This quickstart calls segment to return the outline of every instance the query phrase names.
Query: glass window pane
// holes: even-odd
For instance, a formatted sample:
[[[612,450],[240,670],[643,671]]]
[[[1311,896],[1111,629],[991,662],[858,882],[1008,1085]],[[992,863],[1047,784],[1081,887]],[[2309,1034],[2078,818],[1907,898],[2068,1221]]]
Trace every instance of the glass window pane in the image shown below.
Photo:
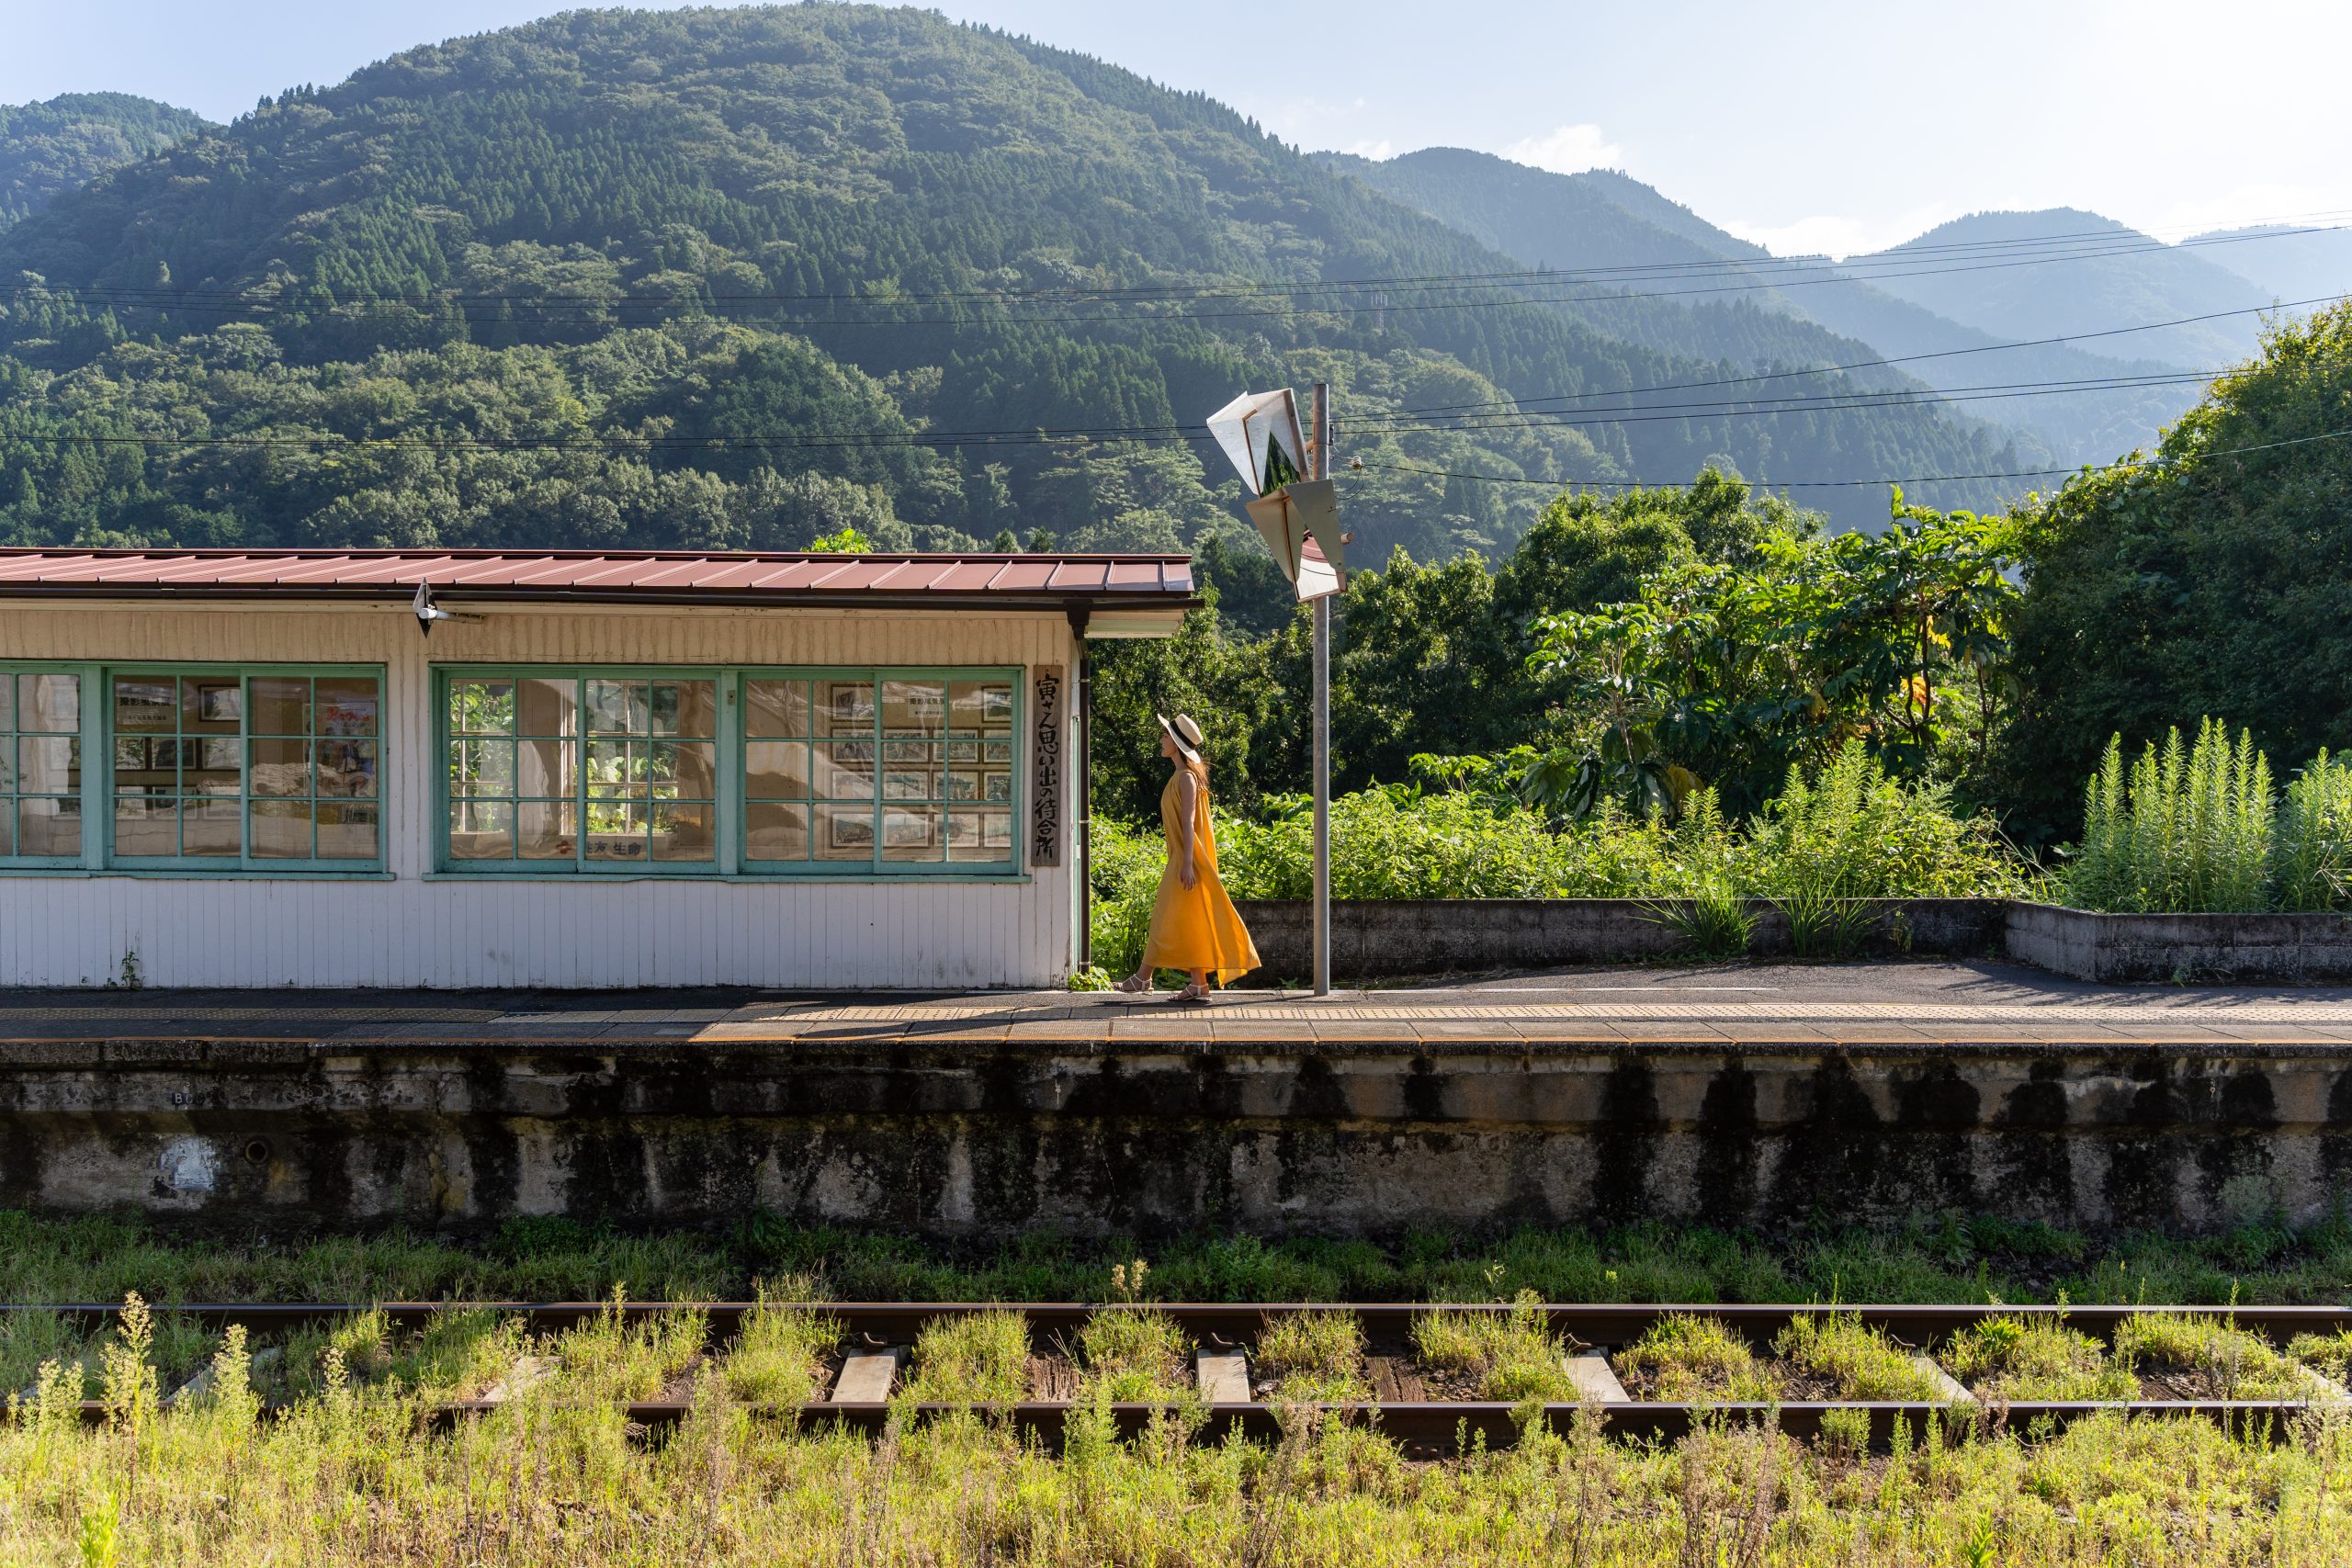
[[[16,727],[24,731],[69,734],[80,730],[81,680],[79,675],[50,673],[21,675],[17,683],[19,695]],[[9,684],[5,679],[0,679],[0,688]]]
[[[783,741],[752,741],[745,744],[746,795],[754,798],[804,798],[809,794],[808,745],[805,742]]]
[[[234,676],[209,675],[183,677],[180,682],[181,711],[180,728],[183,734],[234,735],[240,730],[245,698],[241,682]]]
[[[254,740],[249,743],[252,766],[251,794],[260,796],[306,796],[311,794],[311,743],[306,739],[274,739]]]
[[[643,861],[647,856],[647,807],[639,801],[616,801],[601,804],[592,803],[588,809],[589,829],[584,839],[586,858],[594,861]]]
[[[937,681],[888,681],[883,683],[882,727],[886,735],[928,736],[937,734],[945,728],[945,686]]]
[[[248,695],[251,705],[248,733],[262,736],[307,736],[311,731],[311,682],[306,678],[280,676],[254,676],[249,682]]]
[[[808,737],[810,733],[808,682],[802,681],[746,680],[744,686],[746,736],[756,739]]]
[[[978,761],[979,753],[979,742],[974,739],[956,738],[945,743],[944,750],[946,760],[954,763],[967,763]]]
[[[664,803],[653,805],[650,839],[652,858],[663,862],[707,863],[715,858],[714,807],[707,803]]]
[[[570,736],[578,733],[578,686],[574,680],[537,678],[521,681],[518,684],[518,734],[538,737]]]
[[[888,807],[882,815],[882,855],[886,862],[937,862],[943,858],[943,849],[940,807],[933,806]]]
[[[243,746],[234,739],[206,739],[181,743],[181,788],[185,795],[233,795],[241,793],[243,777]]]
[[[257,858],[306,860],[313,858],[312,809],[308,801],[260,800],[249,805],[251,853]]]
[[[455,795],[510,796],[515,793],[515,744],[511,741],[462,738],[451,739],[449,750],[449,790]]]
[[[0,799],[0,857],[34,852],[28,850],[20,852],[16,848],[17,818],[20,804],[6,799]],[[21,805],[31,805],[29,801]]]
[[[170,857],[178,854],[177,799],[167,795],[117,795],[113,838],[114,853],[127,857]]]
[[[317,743],[317,793],[328,797],[373,798],[378,791],[378,741],[364,739],[325,739]]]
[[[650,722],[648,682],[590,678],[585,684],[590,733],[597,734],[649,734]]]
[[[513,858],[515,807],[507,803],[467,802],[453,803],[449,837],[449,853],[454,860],[504,860]]]
[[[871,799],[875,792],[874,745],[869,741],[841,741],[818,744],[815,763],[817,793],[825,797],[840,799],[855,798]]]
[[[715,749],[711,744],[655,742],[650,745],[647,776],[649,793],[657,799],[707,800],[716,797]]]
[[[646,747],[617,740],[590,742],[587,747],[586,783],[589,795],[615,796],[643,794]]]
[[[981,798],[980,770],[967,767],[946,769],[944,778],[944,798],[956,802],[972,802]]]
[[[378,681],[371,677],[322,677],[317,681],[314,716],[318,734],[326,737],[369,737],[378,734],[380,701]]]
[[[114,682],[114,728],[119,733],[175,733],[178,726],[178,703],[176,681],[171,676],[118,676]]]
[[[493,680],[454,680],[449,683],[448,726],[452,734],[513,734],[515,727],[515,691],[513,682]]]
[[[242,850],[242,809],[237,799],[187,798],[182,801],[181,853],[186,856],[238,856]]]
[[[560,797],[574,795],[576,787],[577,741],[547,739],[522,741],[516,751],[516,793],[526,795]]]
[[[17,755],[17,743],[9,739],[6,734],[0,734],[0,795],[11,794],[16,790]]]
[[[38,678],[28,674],[20,676],[11,673],[0,672],[0,734],[16,729],[16,692],[20,682],[29,695],[32,682]]]
[[[871,735],[875,726],[874,690],[872,682],[861,681],[818,682],[818,705],[814,714],[816,734],[822,736],[839,735],[851,736]]]
[[[571,802],[546,802],[526,801],[519,805],[516,817],[516,840],[518,858],[528,860],[550,860],[570,861],[575,858],[577,842],[576,808]]]
[[[892,800],[928,800],[936,798],[939,775],[935,769],[890,766],[884,772],[882,783],[885,798]]]
[[[910,764],[921,766],[934,763],[938,757],[938,743],[926,738],[912,739],[900,737],[885,739],[882,742],[882,754],[886,763]]]
[[[317,806],[317,855],[320,860],[374,860],[379,855],[379,807],[371,803],[363,804],[322,802]]]
[[[78,856],[82,852],[80,799],[27,797],[17,802],[17,834],[16,853],[32,856]],[[5,809],[0,809],[0,817],[6,817]]]
[[[650,711],[652,733],[693,739],[715,737],[717,714],[715,681],[655,682],[651,688]]]
[[[989,763],[1011,763],[1013,756],[1013,744],[1010,739],[984,739],[981,748],[981,759]]]
[[[745,807],[746,838],[745,853],[752,861],[801,861],[808,857],[809,808],[807,805],[752,801]]]
[[[874,811],[870,806],[842,806],[820,805],[815,807],[814,832],[814,855],[818,860],[869,862],[873,857]]]
[[[1012,710],[1012,687],[1008,682],[955,682],[950,687],[953,728],[963,734],[987,729],[1001,732],[1010,729]]]
[[[947,815],[947,857],[951,862],[1003,863],[1012,858],[1011,813],[951,809]]]
[[[988,803],[1009,804],[1012,801],[1012,775],[1010,768],[989,768],[980,773],[980,799]]]

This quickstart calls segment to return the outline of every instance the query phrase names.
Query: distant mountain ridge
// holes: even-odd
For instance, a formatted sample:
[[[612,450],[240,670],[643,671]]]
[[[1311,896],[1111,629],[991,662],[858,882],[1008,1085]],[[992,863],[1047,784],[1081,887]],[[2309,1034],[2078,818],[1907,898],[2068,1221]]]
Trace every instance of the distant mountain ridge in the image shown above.
[[[2311,224],[2272,224],[2199,234],[2191,239],[2203,258],[2239,275],[2281,301],[2352,295],[2352,227],[2320,227]]]
[[[40,209],[61,193],[78,187],[113,169],[133,163],[209,127],[209,123],[195,113],[151,99],[118,93],[65,94],[40,103],[0,107],[0,231]]]
[[[2113,355],[2057,344],[2000,349],[2011,338],[1954,321],[1834,265],[1780,258],[1713,225],[1640,181],[1610,170],[1562,175],[1465,149],[1430,149],[1378,163],[1327,154],[1330,164],[1532,266],[1603,272],[1605,287],[1668,295],[1689,308],[1745,306],[1817,324],[1810,341],[1790,333],[1781,342],[1792,364],[1832,365],[1875,357],[1909,358],[1888,375],[1973,400],[1953,405],[1984,419],[2029,431],[2064,462],[2108,461],[2141,444],[2195,400],[2196,387],[2185,385],[2007,396],[2024,384],[2162,375],[2171,368],[2140,347],[2140,333],[2119,339]],[[1638,336],[1639,328],[1594,308],[1595,316],[1624,335]]]
[[[1936,405],[1782,408],[1740,386],[1709,407],[1650,413],[1642,389],[1736,380],[1762,362],[1857,350],[1784,313],[1712,301],[1525,302],[1483,285],[1512,258],[1300,154],[1228,107],[1090,58],[910,9],[832,6],[581,12],[397,54],[334,86],[300,90],[65,196],[0,237],[0,278],[42,283],[0,302],[0,540],[429,545],[797,546],[851,525],[881,542],[956,549],[1045,532],[1064,547],[1182,547],[1227,535],[1255,550],[1232,479],[1202,465],[1199,420],[1239,389],[1330,379],[1339,394],[1355,559],[1505,551],[1564,484],[1687,481],[1717,454],[1767,482],[2004,471],[2039,458],[2004,432]],[[1884,523],[1884,491],[1848,484],[1796,491],[1849,526]],[[1971,480],[1923,490],[1929,503],[1989,502],[1996,487]],[[1828,381],[1841,392],[1883,385],[1868,375]],[[1350,280],[1403,279],[1385,298]],[[267,461],[229,438],[267,438]]]
[[[2273,296],[2204,252],[2172,246],[2096,213],[2062,207],[2029,212],[1983,212],[1954,220],[1887,251],[1847,259],[1849,266],[1870,266],[1874,287],[1964,325],[2004,338],[2026,339],[2251,310],[2270,303]],[[2142,353],[2190,368],[2219,369],[2252,355],[2257,344],[2258,318],[2248,312],[2132,335]]]

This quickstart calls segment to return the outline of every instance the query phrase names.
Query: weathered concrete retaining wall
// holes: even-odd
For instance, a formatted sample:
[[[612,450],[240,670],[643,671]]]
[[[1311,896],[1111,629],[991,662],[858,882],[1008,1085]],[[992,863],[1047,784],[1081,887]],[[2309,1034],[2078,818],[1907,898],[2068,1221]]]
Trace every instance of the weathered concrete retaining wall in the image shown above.
[[[2298,1218],[2322,1214],[2352,1175],[2352,1060],[2339,1050],[2278,1046],[1900,1046],[1324,1043],[1271,1040],[1014,1048],[957,1043],[385,1045],[173,1042],[0,1045],[0,1205],[75,1211],[127,1205],[224,1224],[490,1223],[518,1213],[675,1224],[727,1224],[758,1206],[799,1218],[968,1236],[1049,1225],[1077,1235],[1222,1225],[1263,1232],[1392,1234],[1417,1226],[1679,1219],[1736,1225],[1958,1211],[2076,1225],[2214,1226],[2277,1207]]]
[[[1333,904],[1333,966],[1336,976],[1358,977],[1448,974],[1634,961],[1680,955],[1688,946],[1655,904],[1633,899],[1570,898],[1563,899],[1346,900]],[[2007,902],[1990,898],[1870,900],[1869,925],[1859,951],[1863,954],[1980,958],[1999,953]],[[1237,904],[1264,962],[1261,978],[1300,977],[1311,972],[1311,906],[1304,900],[1242,900]],[[1747,908],[1758,920],[1748,951],[1766,957],[1792,952],[1788,919],[1769,901],[1750,900]]]
[[[2009,957],[2057,973],[2102,983],[2166,982],[2224,983],[2316,983],[2352,980],[2352,918],[2328,913],[2211,914],[2110,914],[2016,900],[2007,905],[2004,941]]]

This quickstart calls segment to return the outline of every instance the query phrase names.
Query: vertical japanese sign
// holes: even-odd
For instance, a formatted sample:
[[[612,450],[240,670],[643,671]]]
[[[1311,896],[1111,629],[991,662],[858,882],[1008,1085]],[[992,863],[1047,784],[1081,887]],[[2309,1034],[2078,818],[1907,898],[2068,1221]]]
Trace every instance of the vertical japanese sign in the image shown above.
[[[1055,867],[1061,865],[1062,805],[1066,770],[1063,705],[1064,670],[1060,664],[1033,666],[1033,734],[1028,863],[1033,866]]]

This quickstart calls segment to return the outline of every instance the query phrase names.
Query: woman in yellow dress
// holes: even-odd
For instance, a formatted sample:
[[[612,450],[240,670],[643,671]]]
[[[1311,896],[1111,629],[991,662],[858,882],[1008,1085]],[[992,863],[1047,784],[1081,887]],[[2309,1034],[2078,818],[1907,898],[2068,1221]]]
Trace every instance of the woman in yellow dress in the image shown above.
[[[1148,994],[1157,968],[1186,971],[1190,982],[1172,998],[1181,1002],[1206,1002],[1211,976],[1221,986],[1260,966],[1259,954],[1219,879],[1201,730],[1189,716],[1179,715],[1172,722],[1162,715],[1160,752],[1176,765],[1160,800],[1168,854],[1138,970],[1117,987],[1129,994]]]

